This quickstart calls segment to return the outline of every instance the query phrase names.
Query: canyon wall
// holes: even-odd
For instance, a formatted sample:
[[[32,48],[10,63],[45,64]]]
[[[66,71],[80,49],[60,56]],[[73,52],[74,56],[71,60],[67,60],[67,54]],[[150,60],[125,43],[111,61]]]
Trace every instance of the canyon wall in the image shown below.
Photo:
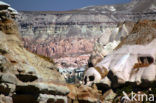
[[[135,22],[139,20],[145,19],[152,20],[156,19],[156,9],[154,0],[133,0],[129,3],[125,4],[112,5],[96,6],[91,6],[69,11],[21,11],[17,18],[17,21],[19,25],[19,29],[22,35],[23,40],[25,48],[37,54],[49,57],[55,58],[56,63],[61,67],[79,67],[87,64],[88,59],[93,49],[95,43],[98,39],[102,41],[102,45],[106,44],[110,41],[119,40],[125,36],[128,35],[129,27],[125,25],[124,29],[121,29],[125,21]],[[62,61],[65,57],[67,61]]]
[[[20,15],[18,19],[18,22],[20,26],[20,32],[21,32],[25,47],[26,48],[32,52],[41,55],[54,58],[56,62],[59,62],[59,65],[65,64],[68,67],[78,67],[87,64],[87,61],[93,49],[94,43],[98,37],[100,37],[104,32],[108,32],[104,29],[108,27],[114,29],[118,25],[115,23],[105,23],[104,19],[108,18],[104,15],[88,15],[74,14],[76,15],[70,14],[56,14],[44,12],[39,13],[37,12],[20,12]],[[63,62],[61,58],[65,58],[69,57],[65,63]],[[103,18],[103,22],[99,19]],[[95,21],[99,20],[99,22]]]
[[[93,13],[88,14],[87,10],[78,10],[74,11],[63,12],[63,14],[71,15],[75,15],[76,20],[72,19],[77,22],[79,14],[87,23],[83,22],[84,21],[77,23],[71,23],[63,30],[56,29],[56,33],[51,31],[47,29],[46,23],[44,21],[49,20],[44,13],[44,15],[40,12],[22,12],[25,14],[19,16],[17,20],[20,26],[20,30],[22,33],[22,38],[24,41],[24,46],[21,40],[16,24],[13,19],[15,15],[10,14],[14,12],[10,12],[8,8],[9,5],[6,6],[0,6],[0,13],[2,13],[0,16],[0,95],[0,102],[5,103],[21,103],[19,102],[28,103],[74,103],[72,102],[81,103],[104,103],[121,102],[125,101],[120,94],[124,91],[129,94],[131,93],[127,92],[135,89],[135,94],[140,94],[140,92],[154,93],[155,87],[155,82],[151,83],[152,82],[142,83],[139,88],[138,83],[129,83],[121,85],[116,85],[118,79],[117,77],[123,76],[127,73],[129,75],[143,70],[143,78],[152,79],[151,81],[155,80],[155,48],[153,49],[155,42],[151,42],[156,37],[155,30],[156,25],[154,20],[155,18],[154,16],[150,17],[151,21],[146,21],[136,22],[132,18],[131,22],[123,21],[129,18],[125,18],[120,21],[116,21],[105,14],[108,20],[113,20],[110,22],[105,22],[101,21],[101,23],[97,22],[97,18],[94,23],[94,18],[89,21],[89,16]],[[114,62],[110,62],[111,69],[121,70],[119,67],[123,67],[123,70],[131,69],[125,64],[131,62],[134,64],[133,73],[125,72],[120,75],[114,75],[111,71],[103,74],[110,80],[105,79],[97,83],[97,75],[93,75],[93,73],[102,72],[97,70],[92,72],[84,78],[84,82],[91,82],[95,85],[89,86],[91,87],[81,84],[66,84],[64,79],[62,75],[56,70],[55,64],[52,59],[44,57],[44,56],[55,58],[60,64],[62,66],[66,68],[71,66],[71,64],[76,67],[81,65],[87,61],[91,52],[96,55],[103,57],[104,61],[107,61],[107,58],[113,60]],[[129,61],[124,61],[125,55],[126,54],[130,43],[132,47],[136,45],[141,48],[142,51],[138,48],[132,48],[133,54],[135,53],[135,49],[137,49],[138,53],[137,56],[130,56],[130,58],[135,57],[136,62],[130,59]],[[105,70],[104,65],[108,66],[107,62],[102,62],[102,63],[98,61],[99,65],[94,66],[93,62],[90,70],[94,67],[98,69],[103,68],[101,69]],[[58,19],[65,16],[60,13],[52,12],[43,12],[46,13],[55,16],[55,14]],[[95,30],[91,35],[87,35],[88,29],[87,25],[92,25]],[[103,53],[103,49],[111,49],[113,56],[109,55],[105,58],[106,54]],[[42,20],[38,20],[32,19],[37,17],[41,15],[44,16],[43,23],[41,23],[42,27],[39,27],[39,25]],[[58,26],[62,28],[62,24],[58,24],[56,22],[52,22],[52,26]],[[122,45],[124,50],[122,55],[120,51]],[[118,49],[119,53],[115,51],[113,53],[113,48]],[[139,74],[135,74],[136,78],[141,76]],[[149,41],[153,45],[144,45],[149,43]],[[26,48],[34,53],[29,52],[24,48]],[[73,29],[73,26],[81,29]],[[84,28],[80,26],[82,22]],[[148,55],[151,51],[152,56]],[[39,24],[34,24],[35,22],[39,22]],[[144,46],[147,47],[145,52]],[[143,53],[142,57],[139,52]],[[111,6],[110,10],[114,10]],[[102,20],[100,16],[98,20]],[[35,31],[35,27],[39,28]],[[83,16],[85,14],[88,18]],[[105,25],[104,26],[100,28],[101,25]],[[115,47],[119,44],[120,45],[116,48]],[[122,64],[126,65],[127,66],[122,66]],[[139,13],[140,15],[145,13]],[[145,19],[144,17],[139,19]],[[117,57],[114,59],[115,55]],[[151,14],[154,15],[154,12]],[[101,77],[103,76],[101,73]],[[109,88],[109,84],[111,84]],[[113,46],[111,45],[116,44]]]

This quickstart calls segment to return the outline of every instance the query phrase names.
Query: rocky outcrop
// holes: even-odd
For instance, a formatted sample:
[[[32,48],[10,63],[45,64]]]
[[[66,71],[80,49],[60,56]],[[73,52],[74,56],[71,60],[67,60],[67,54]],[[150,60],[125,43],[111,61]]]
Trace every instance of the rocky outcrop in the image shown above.
[[[71,103],[75,102],[84,103],[84,102],[91,103],[95,103],[99,101],[103,101],[104,100],[102,95],[100,91],[94,87],[89,87],[81,85],[81,87],[78,83],[78,85],[66,84],[64,78],[56,69],[54,62],[50,59],[30,52],[25,49],[19,35],[16,25],[13,20],[12,18],[6,16],[4,20],[3,18],[0,23],[2,30],[1,28],[0,35],[0,102],[3,103]],[[86,57],[80,57],[83,59]]]
[[[101,36],[100,36],[94,44],[93,50],[89,59],[88,66],[90,67],[94,66],[99,62],[107,55],[113,51],[120,43],[122,40],[123,42],[123,38],[129,35],[132,31],[134,27],[135,23],[136,22],[130,22],[126,21],[126,22],[118,24],[118,27],[110,29],[106,29],[106,32]]]
[[[155,20],[153,21],[145,20],[141,20],[137,22],[127,22],[120,24],[121,25],[117,28],[116,29],[118,31],[114,32],[112,32],[110,36],[106,35],[103,35],[99,38],[97,40],[94,45],[92,54],[91,55],[89,61],[89,67],[94,66],[100,61],[114,49],[120,48],[122,45],[143,44],[147,44],[151,42],[155,37]],[[115,28],[114,30],[115,31]]]
[[[151,21],[147,20],[144,20],[137,22],[134,26],[131,32],[131,35],[128,36],[123,39],[123,40],[119,45],[120,48],[122,45],[127,45],[127,44],[131,45],[136,44],[140,45],[144,45],[149,43],[153,40],[154,40],[156,35],[155,34],[156,22],[155,20]]]
[[[7,17],[6,15],[0,16],[1,20],[0,21],[0,76],[0,102],[5,103],[68,103],[103,103],[122,102],[121,92],[128,88],[128,91],[135,89],[135,93],[140,92],[140,90],[145,90],[145,92],[150,93],[150,92],[154,93],[155,87],[155,48],[153,48],[155,44],[155,21],[142,21],[135,24],[133,22],[129,25],[125,23],[122,26],[118,25],[115,30],[116,35],[114,37],[112,30],[107,36],[105,35],[98,39],[97,44],[99,43],[104,51],[100,49],[96,49],[100,56],[105,58],[100,62],[96,61],[94,65],[90,68],[85,71],[84,83],[91,86],[79,84],[66,84],[64,79],[62,75],[57,71],[54,63],[52,58],[48,58],[40,55],[51,56],[47,49],[40,49],[36,51],[39,55],[31,53],[25,49],[23,44],[20,39],[16,25],[12,19],[11,12],[7,9],[10,6],[7,6],[6,9],[9,15]],[[34,44],[35,43],[44,43],[45,40],[45,44],[42,44],[42,48],[50,44],[49,43],[55,47],[52,51],[57,50],[56,54],[59,52],[61,55],[70,56],[81,54],[79,58],[74,59],[75,63],[84,59],[87,52],[85,51],[90,51],[92,46],[90,43],[94,41],[92,37],[87,40],[86,37],[82,38],[78,37],[68,38],[64,37],[60,39],[51,39],[57,43],[60,48],[55,45],[50,39],[40,38],[30,36],[30,39],[35,40]],[[64,67],[72,66],[63,62]],[[28,35],[22,39],[29,40]],[[30,51],[36,50],[35,45]],[[107,40],[108,41],[104,42],[103,41],[106,36]],[[71,49],[70,46],[76,49],[74,50]],[[43,55],[41,51],[45,51]],[[63,43],[61,42],[65,42],[67,46]],[[119,45],[116,49],[116,47],[119,43]],[[63,50],[59,49],[63,47]],[[64,53],[63,51],[69,51]],[[75,54],[69,54],[73,52]],[[67,61],[71,61],[68,58]],[[142,81],[143,78],[146,81]],[[145,42],[139,41],[141,40]],[[28,45],[27,41],[26,44]]]
[[[30,52],[25,49],[19,35],[17,27],[14,21],[11,17],[12,13],[10,15],[10,11],[6,8],[6,10],[8,14],[8,16],[4,16],[4,14],[2,18],[0,14],[1,21],[0,19],[0,28],[1,26],[0,35],[0,95],[0,102],[3,103],[22,103],[20,102],[27,103],[44,103],[48,102],[56,103],[60,102],[61,103],[67,103],[67,94],[70,92],[65,83],[64,77],[57,71],[53,62],[44,58],[42,58],[37,55]],[[1,5],[0,3],[0,7],[1,9]]]
[[[156,73],[155,67],[156,69],[155,61],[156,49],[152,47],[154,47],[156,41],[155,34],[156,27],[153,25],[155,25],[155,21],[145,20],[141,21],[140,21],[135,24],[134,25],[132,30],[128,36],[124,37],[118,47],[114,49],[111,53],[107,54],[101,61],[99,61],[94,65],[86,70],[84,76],[84,84],[88,85],[97,84],[103,84],[103,86],[102,91],[106,91],[106,90],[111,88],[118,94],[117,98],[118,96],[119,101],[123,99],[122,98],[121,94],[125,94],[122,92],[125,91],[130,94],[133,90],[136,94],[141,93],[145,94],[155,94],[154,89],[155,91]],[[127,99],[125,99],[131,102],[133,101]],[[154,95],[153,95],[153,99],[154,99]],[[147,100],[143,100],[141,101],[145,101]],[[106,50],[108,49],[103,49]],[[150,91],[153,90],[152,92]]]

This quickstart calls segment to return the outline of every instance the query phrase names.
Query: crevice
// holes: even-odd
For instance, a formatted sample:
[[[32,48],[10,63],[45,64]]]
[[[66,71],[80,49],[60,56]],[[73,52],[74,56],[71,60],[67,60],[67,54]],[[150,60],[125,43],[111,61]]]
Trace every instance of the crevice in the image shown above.
[[[19,74],[21,75],[16,75],[16,76],[20,81],[25,82],[32,82],[38,79],[36,76],[30,75],[23,75]]]

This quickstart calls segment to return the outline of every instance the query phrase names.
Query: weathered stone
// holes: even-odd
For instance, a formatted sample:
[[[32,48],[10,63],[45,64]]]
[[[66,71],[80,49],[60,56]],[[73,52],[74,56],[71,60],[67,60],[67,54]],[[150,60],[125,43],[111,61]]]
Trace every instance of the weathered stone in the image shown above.
[[[0,95],[0,103],[13,103],[13,102],[12,98],[8,96]]]
[[[90,15],[74,15],[70,14],[70,16],[66,17],[59,15],[59,20],[56,15],[50,16],[54,20],[46,18],[47,22],[49,23],[40,28],[35,28],[37,26],[32,24],[32,26],[36,32],[32,31],[30,25],[24,25],[30,29],[22,33],[31,34],[23,39],[28,39],[25,43],[26,48],[30,49],[33,53],[44,54],[42,57],[27,51],[23,46],[21,41],[19,37],[17,27],[13,20],[10,19],[10,14],[7,10],[0,12],[5,14],[0,16],[0,34],[0,55],[2,55],[2,60],[0,57],[0,70],[2,74],[0,80],[1,80],[0,87],[0,93],[5,95],[9,95],[13,100],[14,103],[36,103],[41,102],[46,103],[67,103],[67,94],[68,96],[68,101],[76,103],[101,103],[105,100],[109,102],[114,98],[115,94],[110,90],[108,94],[94,85],[91,87],[80,85],[70,85],[65,84],[64,78],[55,69],[54,63],[51,59],[44,57],[45,56],[53,56],[57,53],[57,57],[62,56],[78,56],[78,59],[74,59],[73,63],[59,62],[65,67],[77,64],[84,64],[80,62],[89,58],[78,55],[89,54],[86,52],[92,51],[94,40],[98,34],[101,35],[105,28],[103,24],[106,23],[98,24],[103,21],[97,23],[98,26],[94,28],[88,26],[93,26],[94,23],[93,21],[97,22],[97,20],[106,20],[115,21],[111,18],[105,17],[105,15],[101,15],[103,16],[88,14]],[[143,66],[151,68],[142,72],[144,74],[140,78],[152,80],[155,78],[155,66],[154,64],[155,54],[153,55],[153,49],[149,50],[152,55],[147,57],[139,55],[138,63],[132,67],[134,70]],[[115,47],[112,45],[108,45],[113,48],[105,48],[108,50],[106,53],[100,52],[105,43],[114,40],[122,40],[122,37],[129,34],[129,29],[124,25],[121,31],[115,22],[115,26],[111,32],[105,32],[108,36],[106,42],[101,42],[103,39],[99,40],[102,44],[97,49],[100,51],[98,55],[105,54],[112,51]],[[97,72],[105,73],[101,77],[105,77],[107,73],[106,69],[111,69],[109,68],[117,69],[123,66],[120,62],[121,55],[116,54],[113,58],[112,56],[114,62],[108,60],[111,58],[107,58],[106,62],[100,64],[100,65],[95,62]],[[77,22],[76,26],[71,26],[71,28],[69,24],[76,19],[84,23],[80,24]],[[48,27],[50,25],[49,21],[53,20],[52,24],[55,27],[47,28],[50,30],[44,30],[44,27]],[[66,27],[60,28],[62,27],[62,21],[67,21]],[[111,8],[107,5],[107,10],[113,11],[117,8]],[[62,36],[61,29],[63,31],[67,31],[65,35]],[[153,35],[146,38],[147,41],[152,40],[151,38]],[[94,81],[94,75],[88,78]],[[128,72],[124,72],[120,75],[116,75],[119,77],[123,75]],[[93,22],[93,24],[86,24],[83,22]],[[107,84],[113,85],[113,83],[103,81]],[[92,33],[95,33],[95,38],[92,38]],[[36,38],[32,38],[35,33],[39,35],[36,35]],[[47,14],[42,14],[41,18],[42,16],[46,17]],[[106,63],[110,63],[105,66],[101,65]],[[58,39],[50,39],[56,36]],[[12,101],[9,97],[7,102]],[[32,39],[32,46],[29,43]],[[155,28],[155,25],[150,25],[150,26]],[[117,80],[115,76],[113,76],[113,79]],[[45,33],[49,35],[40,35]],[[138,32],[137,28],[134,33]],[[148,65],[144,65],[148,61]],[[123,69],[127,71],[127,67]],[[142,49],[141,53],[142,52],[146,49]],[[152,76],[150,75],[152,71],[153,72]],[[68,57],[67,62],[70,61]],[[7,69],[5,72],[3,68]],[[33,17],[38,20],[39,18]],[[144,32],[148,34],[150,32]],[[120,33],[117,36],[116,33]],[[119,63],[119,65],[113,66]],[[150,74],[146,74],[147,71]],[[66,29],[68,30],[63,30],[63,28]],[[127,52],[128,49],[124,50]],[[5,99],[1,102],[6,101]],[[154,48],[155,41],[153,45]],[[102,95],[103,92],[105,96]],[[57,24],[59,22],[61,24]],[[68,37],[72,36],[72,38]],[[34,19],[31,20],[34,21]],[[45,22],[42,23],[45,24]],[[104,55],[101,56],[104,57]],[[108,79],[103,80],[109,80]]]
[[[11,11],[5,10],[7,11],[3,13],[6,15],[0,15],[0,94],[4,95],[6,96],[0,96],[0,102],[5,103],[38,103],[37,99],[40,94],[43,93],[48,95],[52,95],[53,94],[59,97],[59,96],[61,97],[55,100],[57,102],[62,102],[63,99],[66,103],[67,100],[65,96],[69,93],[69,90],[64,83],[65,83],[65,81],[63,77],[60,73],[55,70],[54,62],[52,62],[48,60],[47,59],[32,53],[28,51],[24,48],[18,32],[17,26],[15,22],[11,19],[12,16]],[[1,11],[1,5],[0,7],[0,13]],[[48,82],[51,81],[53,82]]]
[[[20,68],[16,70],[20,73],[15,75],[17,76],[16,77],[20,80],[24,82],[30,82],[34,81],[38,79],[38,74],[36,72],[36,68],[32,67],[31,65],[23,64],[23,66],[22,64],[23,68]]]
[[[0,10],[6,10],[10,5],[4,2],[0,1]]]
[[[51,93],[49,94],[62,95],[67,95],[69,93],[69,89],[64,85],[54,84],[52,82],[48,84],[44,83],[42,83],[34,84],[40,89],[41,93],[49,93],[47,94]]]
[[[102,96],[102,94],[95,88],[93,88],[85,86],[82,85],[82,86],[77,87],[73,85],[68,85],[69,90],[70,88],[70,93],[68,95],[69,99],[71,99],[75,103],[79,102],[77,103],[95,103],[102,102],[103,101]]]
[[[44,94],[40,94],[38,98],[39,103],[69,103],[67,101],[67,97],[63,96],[50,95]]]
[[[20,26],[20,30],[24,41],[24,46],[29,50],[40,55],[43,55],[47,57],[55,57],[58,64],[65,61],[65,69],[67,65],[68,66],[74,66],[78,67],[88,60],[88,57],[84,60],[76,60],[73,58],[81,58],[78,56],[85,54],[90,54],[93,49],[94,42],[98,39],[100,45],[99,49],[101,48],[109,42],[113,42],[115,40],[119,41],[130,33],[133,27],[134,23],[138,20],[142,19],[146,19],[155,20],[155,5],[154,7],[155,1],[153,0],[149,1],[143,0],[135,0],[127,4],[117,5],[91,6],[71,11],[59,12],[50,11],[46,12],[31,12],[33,11],[28,12],[22,11],[19,15],[17,20]],[[98,50],[98,58],[102,58],[105,56],[105,52]],[[72,59],[71,62],[64,60],[68,57],[68,60]],[[140,6],[147,4],[149,6]],[[62,59],[57,60],[57,59],[61,57]],[[38,24],[35,23],[38,22]]]
[[[17,87],[13,84],[5,83],[1,83],[0,86],[0,93],[7,95],[11,94],[15,91],[15,87]]]
[[[6,66],[3,65],[7,63],[7,62],[6,58],[2,55],[0,55],[0,72],[6,72],[7,70]]]
[[[108,91],[104,93],[103,98],[104,96],[104,103],[112,103],[117,94],[114,93],[113,90],[108,90]]]
[[[37,77],[33,75],[23,74],[18,74],[20,75],[16,75],[19,80],[23,82],[31,82],[37,80]]]
[[[127,22],[121,24],[115,28],[106,28],[106,32],[103,35],[99,37],[95,43],[93,48],[93,52],[91,54],[88,64],[89,67],[93,67],[96,66],[97,63],[101,61],[104,57],[111,53],[112,51],[116,49],[122,40],[122,39],[128,35],[130,35],[131,31],[132,31],[135,24],[134,22],[129,22],[125,21]]]
[[[15,75],[10,73],[3,73],[5,74],[1,74],[0,79],[0,81],[6,83],[17,84],[18,81]]]

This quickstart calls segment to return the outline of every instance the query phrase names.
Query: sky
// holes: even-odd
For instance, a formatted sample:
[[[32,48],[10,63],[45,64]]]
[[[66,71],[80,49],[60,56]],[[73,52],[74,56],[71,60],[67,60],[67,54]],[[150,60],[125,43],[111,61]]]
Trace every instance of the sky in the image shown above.
[[[97,5],[112,4],[126,3],[130,1],[131,0],[1,0],[3,1],[10,4],[11,6],[12,7],[16,9],[17,10],[34,11],[60,11],[71,10],[80,8],[93,5]]]

